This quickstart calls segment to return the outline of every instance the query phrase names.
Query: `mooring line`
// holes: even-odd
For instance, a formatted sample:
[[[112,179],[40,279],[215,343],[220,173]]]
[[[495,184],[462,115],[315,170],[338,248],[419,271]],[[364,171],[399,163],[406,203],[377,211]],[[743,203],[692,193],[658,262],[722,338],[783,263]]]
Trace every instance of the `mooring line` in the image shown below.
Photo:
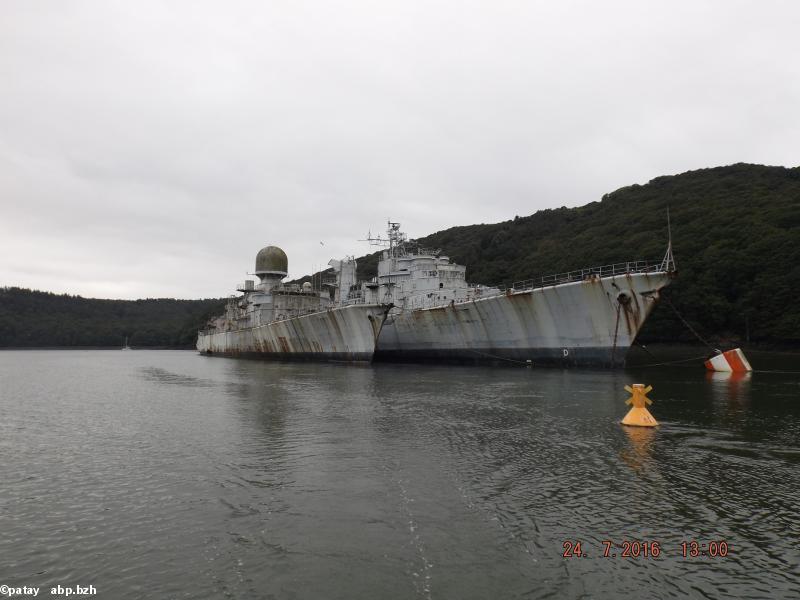
[[[674,306],[666,295],[662,297],[672,309],[678,317],[686,326],[703,344],[707,346],[716,353],[719,353],[718,349],[713,346],[704,339],[683,317]]]
[[[521,361],[485,353],[471,349],[467,349],[467,350],[476,354],[489,357],[494,359],[501,360],[514,363],[519,364],[527,365],[529,363]]]
[[[644,365],[629,365],[629,368],[640,368],[647,367],[662,366],[682,363],[699,360],[704,360],[708,358],[705,354],[698,357],[694,357],[690,358],[673,361],[646,364]]]
[[[611,360],[612,366],[614,363],[617,345],[618,332],[620,312],[622,305],[618,300],[616,315],[616,321],[612,349]]]

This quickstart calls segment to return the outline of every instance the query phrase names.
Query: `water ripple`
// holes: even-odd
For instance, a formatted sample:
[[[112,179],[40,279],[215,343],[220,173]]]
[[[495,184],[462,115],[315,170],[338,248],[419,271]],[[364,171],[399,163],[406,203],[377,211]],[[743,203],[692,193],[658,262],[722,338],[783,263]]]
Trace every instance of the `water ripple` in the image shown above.
[[[289,365],[205,358],[182,352],[6,352],[0,362],[0,471],[4,492],[0,497],[0,579],[9,585],[94,584],[103,596],[126,600],[154,595],[169,598],[676,598],[775,598],[800,596],[798,496],[800,449],[800,408],[794,400],[795,381],[754,378],[737,387],[685,371],[652,373],[656,414],[662,424],[656,431],[621,428],[627,373],[391,366],[357,369],[336,365]],[[660,558],[602,557],[605,539],[621,554],[623,541],[659,541]],[[682,543],[728,542],[728,557],[682,557]],[[563,558],[565,541],[580,542],[587,557]]]

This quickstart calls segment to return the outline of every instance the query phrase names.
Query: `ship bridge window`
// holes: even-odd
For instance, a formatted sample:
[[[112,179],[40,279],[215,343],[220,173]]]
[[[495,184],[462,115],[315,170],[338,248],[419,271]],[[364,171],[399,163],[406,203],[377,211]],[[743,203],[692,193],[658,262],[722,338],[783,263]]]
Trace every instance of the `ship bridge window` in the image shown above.
[[[445,278],[456,279],[463,278],[463,273],[459,271],[443,271],[445,272],[441,272]]]

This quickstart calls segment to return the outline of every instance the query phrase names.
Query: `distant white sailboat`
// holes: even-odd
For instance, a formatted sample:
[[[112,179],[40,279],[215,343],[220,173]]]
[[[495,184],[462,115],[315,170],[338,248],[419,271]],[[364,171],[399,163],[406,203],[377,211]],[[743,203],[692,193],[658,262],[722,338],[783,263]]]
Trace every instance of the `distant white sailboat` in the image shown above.
[[[126,335],[124,346],[120,349],[125,350],[131,350],[130,346],[128,344],[128,338]]]

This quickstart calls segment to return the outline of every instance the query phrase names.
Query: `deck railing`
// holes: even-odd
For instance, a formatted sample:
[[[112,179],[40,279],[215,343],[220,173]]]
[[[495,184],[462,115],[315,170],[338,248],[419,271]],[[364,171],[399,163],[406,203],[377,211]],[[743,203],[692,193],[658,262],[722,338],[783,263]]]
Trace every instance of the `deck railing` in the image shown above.
[[[663,261],[646,261],[640,260],[587,268],[556,274],[547,275],[540,277],[514,282],[511,289],[515,291],[519,291],[585,280],[595,278],[629,274],[658,272],[663,270]]]

